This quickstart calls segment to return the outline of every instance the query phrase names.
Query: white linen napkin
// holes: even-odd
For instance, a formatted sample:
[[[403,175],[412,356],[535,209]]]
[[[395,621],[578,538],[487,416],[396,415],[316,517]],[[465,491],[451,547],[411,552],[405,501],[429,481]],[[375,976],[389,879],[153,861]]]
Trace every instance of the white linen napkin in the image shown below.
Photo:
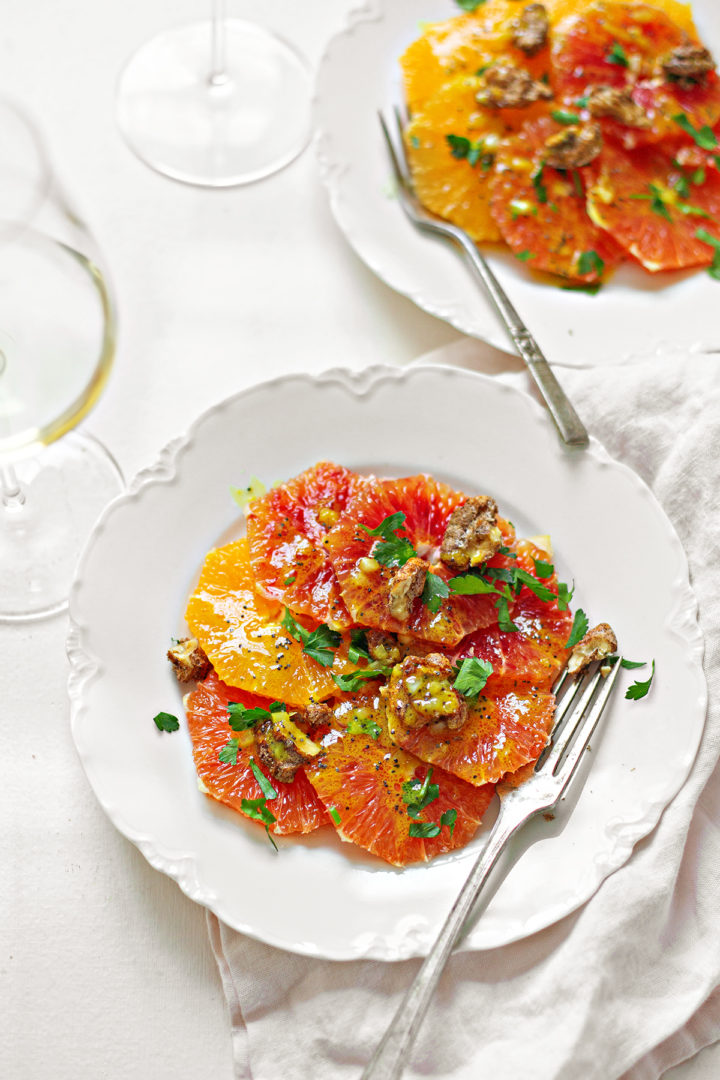
[[[653,490],[676,527],[688,555],[706,641],[705,665],[710,703],[705,733],[692,773],[650,837],[638,844],[629,862],[608,878],[584,908],[530,938],[498,949],[458,954],[448,964],[406,1071],[407,1078],[527,1080],[652,1080],[720,1037],[720,767],[720,513],[720,356],[699,356],[683,364],[674,358],[609,369],[560,369],[559,377],[588,427],[612,455],[634,468]],[[231,930],[208,913],[209,931],[230,1008],[236,1076],[245,1080],[357,1080],[417,968],[419,962],[319,961],[274,949]],[[468,338],[421,359],[485,371],[529,391],[529,379],[517,359]]]

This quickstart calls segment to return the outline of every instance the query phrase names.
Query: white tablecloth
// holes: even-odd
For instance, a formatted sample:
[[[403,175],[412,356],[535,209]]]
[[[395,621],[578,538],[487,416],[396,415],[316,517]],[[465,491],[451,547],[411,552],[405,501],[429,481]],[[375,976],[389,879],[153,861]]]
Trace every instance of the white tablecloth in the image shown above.
[[[313,156],[308,152],[285,171],[250,188],[216,192],[187,188],[154,174],[134,158],[121,141],[114,123],[114,83],[123,61],[146,37],[174,23],[204,16],[209,5],[199,0],[125,0],[123,4],[6,0],[0,28],[0,88],[27,106],[44,128],[58,170],[101,242],[119,295],[120,337],[117,363],[106,394],[86,426],[109,447],[129,477],[206,406],[252,381],[291,370],[321,370],[339,363],[358,368],[377,360],[401,364],[458,336],[385,288],[355,257],[333,223]],[[233,1076],[228,1016],[201,909],[185,898],[174,883],[152,870],[105,818],[85,780],[70,739],[66,693],[65,618],[0,629],[0,905],[0,1001],[3,1010],[0,1075],[13,1080],[124,1080],[128,1077],[229,1079]],[[231,12],[278,27],[316,63],[326,39],[340,28],[353,0],[273,0],[273,4],[232,2]],[[714,1047],[671,1074],[675,1080],[707,1080],[720,1074],[720,1051]]]

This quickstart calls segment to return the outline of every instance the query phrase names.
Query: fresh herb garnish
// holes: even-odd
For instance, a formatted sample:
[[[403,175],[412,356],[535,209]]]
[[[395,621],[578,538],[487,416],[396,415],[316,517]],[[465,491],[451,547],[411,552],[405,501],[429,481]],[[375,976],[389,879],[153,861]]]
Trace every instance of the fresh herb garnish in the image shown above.
[[[446,134],[446,140],[450,148],[452,157],[458,159],[463,159],[467,158],[471,148],[471,142],[467,137],[459,136],[452,134]]]
[[[518,627],[512,621],[509,614],[507,597],[501,596],[496,603],[496,607],[498,612],[498,626],[501,631],[506,632],[518,632]]]
[[[523,251],[518,253],[515,253],[515,257],[521,261],[526,262],[534,258],[535,257],[534,253],[533,253],[528,250]]]
[[[655,183],[648,183],[650,194],[639,193],[628,195],[629,199],[636,200],[646,200],[650,202],[650,207],[653,212],[663,217],[668,221],[672,221],[671,215],[665,202],[662,190]]]
[[[588,283],[584,284],[561,285],[561,288],[565,291],[574,291],[588,294],[589,295],[595,295],[600,291],[602,287],[601,283]]]
[[[348,693],[355,693],[362,689],[365,682],[387,677],[391,674],[392,667],[374,664],[364,669],[359,669],[353,672],[345,674],[336,674],[331,672],[331,677],[341,691]]]
[[[634,662],[624,658],[621,658],[621,667],[629,670],[640,668],[646,666],[646,662]]]
[[[341,824],[341,819],[340,815],[338,811],[335,807],[330,807],[329,812],[330,816],[334,823],[338,826]]]
[[[606,62],[627,68],[629,65],[628,57],[624,49],[618,42],[614,42],[610,51],[605,57]]]
[[[422,781],[416,778],[402,784],[402,797],[408,808],[408,815],[413,818],[417,818],[422,810],[433,801],[439,797],[439,788],[437,784],[430,783],[433,769],[429,768],[427,773]]]
[[[625,699],[637,700],[646,696],[649,690],[654,677],[655,669],[655,662],[653,659],[651,674],[649,678],[645,681],[637,681],[628,688],[625,694]]]
[[[440,826],[448,826],[451,836],[453,834],[457,816],[457,810],[454,808],[450,808],[441,815],[440,820]]]
[[[264,824],[268,838],[277,852],[278,849],[273,837],[269,830],[269,826],[275,822],[276,818],[268,808],[266,804],[266,799],[264,797],[257,799],[251,799],[243,798],[241,801],[241,811],[247,816]]]
[[[487,0],[455,0],[456,3],[463,11],[471,13],[484,4]]]
[[[515,587],[517,591],[517,584],[525,585],[539,599],[543,602],[549,602],[556,599],[556,594],[542,584],[534,577],[526,571],[519,568],[515,570]]]
[[[605,266],[604,260],[600,257],[596,251],[591,249],[587,251],[582,252],[578,261],[578,270],[581,275],[595,273],[599,276],[602,276]]]
[[[570,588],[566,583],[560,582],[558,584],[558,596],[557,603],[558,609],[562,611],[567,610],[574,594],[574,584]]]
[[[160,712],[153,717],[156,726],[159,731],[169,733],[178,730],[179,726],[179,721],[175,716],[166,712]]]
[[[708,273],[714,280],[720,280],[720,241],[705,229],[701,228],[696,231],[695,236],[702,241],[712,246],[714,250],[712,263],[708,269]]]
[[[493,584],[477,574],[470,573],[456,575],[449,580],[448,584],[451,591],[460,595],[467,595],[490,594],[498,591]]]
[[[571,170],[572,180],[576,195],[580,198],[584,198],[585,193],[584,191],[583,184],[577,168]]]
[[[296,579],[296,575],[290,575],[284,579],[283,584],[286,586],[292,585]]]
[[[460,160],[465,159],[473,168],[480,161],[484,168],[490,167],[494,156],[486,153],[486,148],[483,140],[472,141],[466,137],[449,134],[445,136],[449,146],[452,157]]]
[[[493,668],[490,663],[477,657],[466,657],[456,668],[457,676],[453,684],[454,688],[468,698],[477,697],[484,688],[488,679],[493,672]]]
[[[685,174],[681,174],[672,185],[674,189],[681,198],[686,199],[690,196],[690,182],[688,178]]]
[[[547,190],[543,182],[543,176],[545,167],[545,163],[541,162],[531,175],[531,180],[539,203],[544,204],[548,202]]]
[[[438,575],[428,571],[426,575],[421,601],[431,613],[436,614],[439,610],[443,600],[449,596],[450,590],[447,582]]]
[[[238,702],[230,702],[227,707],[229,718],[229,724],[232,730],[238,732],[246,730],[266,721],[272,719],[272,713],[281,711],[285,711],[285,705],[280,702],[274,702],[266,709],[259,707],[250,708]]]
[[[578,609],[575,614],[573,623],[570,635],[564,646],[566,648],[572,648],[583,638],[587,631],[589,626],[589,621],[587,616],[582,609]]]
[[[268,800],[272,800],[277,798],[277,792],[271,783],[259,768],[253,757],[250,757],[250,764],[251,770],[260,787],[263,797]]]
[[[706,170],[702,167],[698,167],[692,174],[690,178],[692,184],[698,186],[704,184],[706,180]]]
[[[536,576],[541,579],[546,579],[552,577],[554,573],[554,564],[538,559],[533,558]]]
[[[295,620],[287,607],[283,615],[282,624],[294,639],[302,643],[304,653],[322,666],[331,667],[333,663],[335,651],[341,643],[341,634],[322,623],[314,631],[308,631]]]
[[[672,120],[687,133],[701,149],[712,150],[718,146],[718,141],[712,129],[707,125],[703,125],[699,128],[695,128],[689,119],[684,113],[673,115]]]
[[[580,121],[580,117],[576,114],[563,110],[558,109],[556,110],[551,110],[551,117],[557,122],[563,125],[569,125],[578,124]]]
[[[451,835],[453,834],[457,816],[457,809],[451,808],[441,815],[439,824],[431,822],[412,822],[408,829],[409,836],[417,838],[432,838],[440,834],[442,826],[448,826]]]
[[[589,103],[589,96],[585,95],[575,100],[574,105],[579,108],[583,109],[587,108]]]
[[[382,538],[380,542],[373,548],[372,555],[378,562],[387,567],[404,565],[411,558],[415,557],[417,553],[408,539],[397,534],[404,527],[405,517],[404,512],[398,512],[383,519],[373,530],[362,524],[358,526],[370,536]]]
[[[348,657],[351,662],[357,664],[361,658],[367,660],[371,660],[367,639],[367,634],[366,630],[357,628],[350,631],[351,642],[348,651]]]
[[[347,730],[348,734],[365,734],[370,735],[373,740],[377,740],[381,732],[380,726],[371,718],[360,719],[360,718],[351,716],[348,721]]]
[[[218,759],[221,763],[235,765],[237,764],[238,746],[238,740],[235,738],[231,738],[226,745],[219,750]]]

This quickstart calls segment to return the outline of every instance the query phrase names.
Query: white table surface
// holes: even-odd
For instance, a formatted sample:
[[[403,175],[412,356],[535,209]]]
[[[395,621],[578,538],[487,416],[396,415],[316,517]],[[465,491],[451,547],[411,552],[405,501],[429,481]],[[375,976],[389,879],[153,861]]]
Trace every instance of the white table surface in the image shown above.
[[[376,361],[403,364],[459,335],[386,288],[357,260],[333,222],[312,152],[306,152],[286,170],[254,186],[215,192],[176,184],[150,171],[127,150],[114,125],[114,86],[123,61],[147,37],[178,22],[204,17],[210,5],[199,0],[128,0],[113,5],[99,0],[4,0],[0,25],[0,93],[11,94],[34,114],[45,132],[56,167],[101,242],[118,295],[120,335],[116,366],[104,397],[86,425],[116,456],[128,479],[208,405],[254,381],[289,371],[320,370],[340,364],[359,368]],[[150,866],[106,819],[85,779],[71,740],[66,690],[65,617],[22,626],[0,626],[0,906],[0,1076],[9,1080],[124,1080],[128,1077],[232,1079],[228,1016],[206,932],[204,912]],[[229,12],[280,29],[316,65],[327,39],[342,27],[353,0],[234,0]],[[666,1075],[674,1080],[710,1080],[720,1075],[719,1044]]]

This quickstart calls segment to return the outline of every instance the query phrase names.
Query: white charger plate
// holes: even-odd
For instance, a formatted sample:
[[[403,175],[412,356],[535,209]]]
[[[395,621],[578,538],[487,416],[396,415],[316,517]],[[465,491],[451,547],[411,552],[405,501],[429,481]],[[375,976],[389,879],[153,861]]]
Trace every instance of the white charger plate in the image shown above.
[[[688,774],[702,733],[705,711],[702,645],[684,552],[668,519],[645,484],[593,440],[587,452],[561,446],[544,411],[526,395],[481,375],[440,367],[288,376],[240,393],[208,411],[106,510],[85,551],[71,595],[70,684],[73,735],[88,778],[108,816],[156,868],[172,876],[187,895],[212,909],[226,923],[268,943],[301,953],[337,959],[370,957],[392,961],[426,952],[488,833],[488,823],[467,848],[424,865],[397,870],[338,840],[330,827],[304,838],[280,838],[277,855],[258,826],[199,792],[186,727],[171,735],[157,733],[152,717],[161,710],[182,714],[181,693],[164,655],[182,625],[182,612],[207,550],[244,528],[228,492],[254,475],[271,484],[325,458],[361,470],[400,476],[424,470],[468,492],[490,492],[521,534],[551,533],[562,579],[577,581],[575,601],[595,621],[611,621],[626,657],[656,662],[657,672],[649,697],[634,703],[617,693],[587,758],[590,774],[572,812],[563,808],[552,823],[539,818],[524,831],[538,840],[514,865],[464,943],[463,948],[493,947],[521,938],[551,924],[589,899],[605,877],[626,862],[636,841],[647,835]],[[646,678],[650,667],[626,676]]]
[[[492,306],[459,255],[444,242],[419,234],[406,218],[394,196],[391,172],[378,121],[378,112],[403,99],[398,58],[420,32],[420,22],[446,19],[461,12],[451,0],[366,0],[352,12],[347,29],[331,41],[319,66],[315,95],[316,148],[334,216],[356,253],[381,279],[428,312],[443,319],[462,331],[508,351],[514,349]],[[566,290],[534,280],[526,266],[507,253],[493,251],[489,256],[492,267],[551,362],[568,366],[609,365],[669,354],[686,364],[691,353],[720,352],[720,327],[716,316],[720,287],[704,270],[653,275],[625,263],[596,296]],[[720,58],[720,4],[715,0],[695,0],[692,6],[699,33],[716,58]]]

